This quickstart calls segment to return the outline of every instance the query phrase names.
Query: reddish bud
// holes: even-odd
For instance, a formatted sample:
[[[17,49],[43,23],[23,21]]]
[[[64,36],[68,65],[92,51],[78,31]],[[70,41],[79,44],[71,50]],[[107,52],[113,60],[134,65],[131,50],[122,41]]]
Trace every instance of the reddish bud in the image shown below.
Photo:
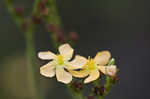
[[[57,28],[55,24],[51,24],[47,26],[48,32],[56,32]]]
[[[57,38],[57,42],[63,43],[64,41],[65,43],[65,38],[62,32],[61,31],[57,31],[56,34]]]
[[[88,96],[87,99],[94,99],[94,96]]]
[[[37,8],[40,13],[41,9],[44,9],[45,8],[45,4],[43,2],[39,2]]]
[[[80,37],[76,34],[78,33],[72,32],[70,32],[69,35],[70,39],[74,41],[77,41],[79,38]]]
[[[49,9],[47,7],[41,10],[41,14],[44,16],[47,16],[49,13]]]
[[[116,76],[113,77],[113,82],[114,84],[118,82],[119,80],[120,79]]]
[[[82,89],[83,87],[82,83],[80,82],[74,81],[72,84],[72,88],[76,91],[78,91]]]
[[[29,19],[25,19],[23,22],[22,27],[25,32],[31,24],[30,20]]]
[[[48,0],[43,0],[41,1],[45,4],[48,3]]]
[[[38,6],[37,7],[38,11],[43,15],[45,16],[48,15],[49,11],[50,10],[46,7],[46,3],[45,2],[47,1],[42,1],[44,2],[39,2]]]
[[[105,90],[104,86],[98,86],[94,88],[93,92],[97,95],[103,95]]]
[[[42,20],[41,20],[40,16],[33,15],[32,18],[32,22],[35,24],[40,24]]]
[[[17,15],[22,16],[24,12],[24,8],[22,7],[15,7],[15,11]]]

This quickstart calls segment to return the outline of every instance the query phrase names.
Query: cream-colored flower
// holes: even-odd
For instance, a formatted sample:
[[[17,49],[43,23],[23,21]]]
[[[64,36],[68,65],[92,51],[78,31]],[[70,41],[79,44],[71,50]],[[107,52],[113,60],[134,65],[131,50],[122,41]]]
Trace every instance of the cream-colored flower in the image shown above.
[[[89,58],[89,59],[86,60],[86,64],[84,65],[80,71],[69,70],[70,73],[75,77],[83,78],[84,77],[88,76],[84,81],[84,83],[88,83],[97,79],[100,77],[100,72],[98,71],[100,71],[105,74],[110,76],[114,76],[116,73],[116,67],[115,65],[107,66],[106,66],[108,63],[110,59],[111,55],[109,51],[104,51],[97,53],[97,54],[94,59]]]
[[[86,59],[84,57],[77,55],[73,61],[69,62],[69,61],[72,57],[74,51],[70,45],[68,44],[64,44],[60,46],[59,49],[58,48],[60,54],[57,55],[49,51],[45,52],[39,52],[38,55],[40,59],[47,60],[51,60],[50,62],[40,68],[40,73],[45,76],[48,77],[54,77],[56,73],[56,77],[58,81],[66,84],[70,83],[72,80],[72,75],[64,69],[70,69],[68,70],[77,69],[83,68],[81,67],[86,63]]]

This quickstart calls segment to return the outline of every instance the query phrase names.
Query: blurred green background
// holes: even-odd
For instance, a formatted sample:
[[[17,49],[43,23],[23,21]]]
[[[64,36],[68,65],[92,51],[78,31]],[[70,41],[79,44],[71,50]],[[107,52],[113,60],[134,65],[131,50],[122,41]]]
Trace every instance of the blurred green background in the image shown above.
[[[119,76],[121,80],[112,90],[110,94],[105,99],[139,99],[146,98],[150,97],[148,85],[150,82],[149,78],[149,74],[150,44],[150,8],[148,0],[83,0],[57,0],[57,4],[58,10],[66,31],[75,31],[80,35],[80,40],[74,47],[79,54],[86,56],[90,55],[94,57],[97,52],[103,50],[107,49],[111,51],[113,57],[117,59],[117,64],[120,70]],[[4,0],[0,0],[0,79],[0,99],[32,99],[33,94],[32,89],[28,86],[27,73],[26,59],[25,54],[25,41],[23,33],[16,25],[14,21],[8,12],[5,4]],[[63,84],[58,83],[55,78],[51,79],[41,76],[40,79],[41,91],[45,98],[46,99],[71,99]],[[53,50],[49,35],[46,31],[44,26],[41,24],[37,26],[35,35],[35,39],[36,53],[42,50]],[[34,0],[15,0],[16,6],[21,6],[25,7],[25,14],[26,16],[30,15]],[[44,63],[37,58],[37,69]]]

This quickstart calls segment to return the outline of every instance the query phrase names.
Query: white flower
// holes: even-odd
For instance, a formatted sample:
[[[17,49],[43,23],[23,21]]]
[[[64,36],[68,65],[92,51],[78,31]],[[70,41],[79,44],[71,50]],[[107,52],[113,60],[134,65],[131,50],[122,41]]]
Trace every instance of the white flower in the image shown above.
[[[58,48],[60,54],[57,55],[49,51],[45,52],[38,52],[40,53],[38,55],[40,59],[47,60],[51,60],[50,62],[40,68],[40,73],[45,76],[48,77],[54,77],[56,73],[56,77],[58,81],[66,84],[70,83],[72,80],[72,75],[64,69],[66,69],[69,70],[82,68],[82,66],[86,63],[86,59],[84,57],[77,55],[73,61],[69,62],[69,61],[72,57],[74,51],[72,47],[68,44],[64,44],[60,46],[59,49]]]
[[[87,76],[88,76],[84,81],[84,83],[88,83],[93,81],[99,78],[100,76],[100,71],[107,75],[112,76],[114,76],[116,74],[116,70],[117,70],[115,65],[107,66],[106,66],[108,63],[111,56],[110,52],[108,51],[104,51],[97,53],[97,54],[94,59],[90,58],[86,60],[86,64],[84,65],[80,71],[69,70],[69,71],[74,77],[83,78]]]

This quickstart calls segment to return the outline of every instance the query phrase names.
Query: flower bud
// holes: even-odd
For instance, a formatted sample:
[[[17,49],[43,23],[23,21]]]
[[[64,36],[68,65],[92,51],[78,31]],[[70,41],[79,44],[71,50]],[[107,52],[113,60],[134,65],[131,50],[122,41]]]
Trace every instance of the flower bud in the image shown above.
[[[47,1],[42,1],[44,2],[39,2],[38,7],[37,5],[38,12],[39,12],[44,16],[48,15],[49,11],[50,10],[46,7],[46,3],[45,2]]]
[[[113,77],[113,82],[114,84],[118,82],[119,80],[120,79],[116,76]]]
[[[24,8],[22,7],[15,7],[15,11],[16,15],[21,16],[22,16],[24,12]]]
[[[113,77],[114,76],[115,76],[117,71],[117,67],[114,65],[110,65],[112,66],[107,66],[106,70],[108,75]]]
[[[45,7],[45,3],[41,2],[39,2],[37,8],[40,13],[41,9],[44,9]]]
[[[105,90],[104,86],[98,86],[94,88],[93,91],[96,95],[103,95]]]
[[[45,4],[48,3],[48,0],[43,0],[41,1]]]
[[[94,99],[94,96],[91,96],[91,95],[86,98],[88,99]]]
[[[23,22],[22,27],[25,32],[30,26],[31,24],[31,21],[28,19],[24,19]]]
[[[57,39],[57,43],[58,42],[62,43],[65,42],[65,38],[62,32],[56,32]]]
[[[70,39],[74,41],[77,41],[79,38],[80,37],[76,34],[78,33],[72,32],[70,32],[69,35]]]
[[[47,28],[48,32],[56,32],[57,28],[55,24],[50,24],[46,26],[48,27]]]
[[[78,91],[82,89],[83,87],[82,83],[80,82],[74,81],[72,84],[72,88],[76,91]]]
[[[41,20],[40,16],[33,15],[32,18],[32,22],[35,24],[40,24],[42,20]]]
[[[47,16],[49,13],[49,9],[47,7],[41,10],[41,14],[44,16]]]

